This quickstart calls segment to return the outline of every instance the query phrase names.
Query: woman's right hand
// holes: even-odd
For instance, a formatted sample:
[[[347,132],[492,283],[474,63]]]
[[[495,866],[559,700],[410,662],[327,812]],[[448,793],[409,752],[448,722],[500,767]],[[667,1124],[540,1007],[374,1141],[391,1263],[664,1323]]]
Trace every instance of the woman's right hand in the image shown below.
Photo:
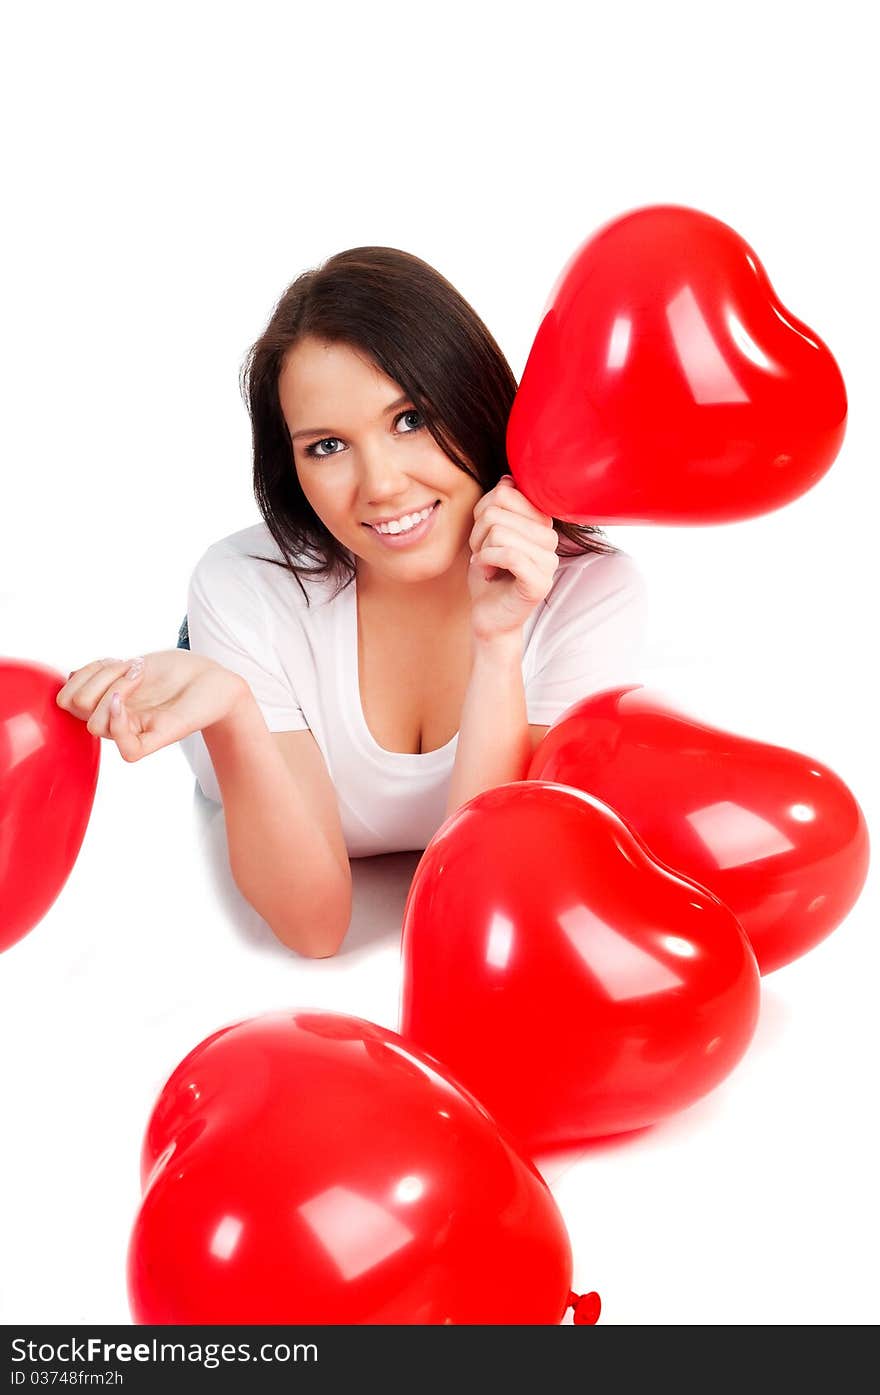
[[[152,653],[135,660],[102,659],[73,671],[55,699],[58,705],[85,722],[92,735],[115,740],[123,759],[132,762],[222,720],[251,693],[245,679],[210,659],[182,648]]]

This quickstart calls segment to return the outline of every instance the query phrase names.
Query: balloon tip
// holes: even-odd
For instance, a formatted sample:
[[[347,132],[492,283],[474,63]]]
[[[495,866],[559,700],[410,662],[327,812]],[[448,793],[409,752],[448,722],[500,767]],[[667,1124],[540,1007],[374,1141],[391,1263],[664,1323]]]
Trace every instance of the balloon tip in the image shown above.
[[[567,1307],[573,1307],[573,1323],[577,1325],[594,1325],[598,1322],[601,1311],[601,1300],[598,1292],[592,1291],[582,1295],[578,1295],[572,1292],[569,1293]]]

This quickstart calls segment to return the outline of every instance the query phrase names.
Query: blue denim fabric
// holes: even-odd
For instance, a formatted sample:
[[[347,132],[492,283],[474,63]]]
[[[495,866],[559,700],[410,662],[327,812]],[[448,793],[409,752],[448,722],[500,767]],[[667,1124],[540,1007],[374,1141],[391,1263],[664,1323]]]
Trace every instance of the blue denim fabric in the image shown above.
[[[188,629],[188,617],[185,615],[179,629],[178,638],[176,647],[189,650],[190,649]]]

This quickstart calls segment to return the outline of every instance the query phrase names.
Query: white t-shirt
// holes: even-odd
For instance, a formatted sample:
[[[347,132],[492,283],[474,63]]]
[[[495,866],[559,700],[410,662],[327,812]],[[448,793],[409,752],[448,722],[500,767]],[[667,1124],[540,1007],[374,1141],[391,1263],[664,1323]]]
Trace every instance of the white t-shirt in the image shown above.
[[[358,683],[356,578],[333,599],[336,580],[302,578],[311,602],[309,606],[291,572],[248,555],[283,556],[263,521],[212,544],[197,564],[189,584],[187,612],[190,647],[246,678],[271,732],[311,729],[335,787],[349,857],[424,849],[446,817],[446,803],[459,733],[443,747],[426,753],[388,752],[375,741],[364,718]],[[529,724],[551,725],[565,710],[590,693],[636,678],[645,632],[645,588],[643,578],[627,553],[562,556],[549,593],[524,623],[522,671]],[[202,733],[192,734],[180,743],[206,797],[223,802]]]

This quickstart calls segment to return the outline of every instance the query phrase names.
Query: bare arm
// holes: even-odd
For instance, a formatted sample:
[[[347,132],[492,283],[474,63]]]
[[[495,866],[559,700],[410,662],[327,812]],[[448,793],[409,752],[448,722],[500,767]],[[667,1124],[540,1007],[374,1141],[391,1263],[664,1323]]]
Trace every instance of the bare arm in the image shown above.
[[[203,730],[223,800],[231,871],[241,892],[285,945],[308,957],[327,957],[337,951],[350,924],[352,899],[351,867],[338,839],[334,843],[315,814],[314,794],[308,781],[298,781],[281,751],[276,735],[270,733],[248,685],[242,680],[242,692],[227,716]],[[298,737],[313,743],[312,733],[296,733]]]
[[[335,793],[321,753],[310,731],[271,734],[246,679],[210,659],[186,650],[154,652],[132,663],[111,659],[95,661],[72,673],[56,698],[57,704],[85,722],[91,734],[115,741],[124,760],[131,763],[200,730],[213,762],[224,805],[231,870],[238,887],[285,945],[305,955],[323,958],[335,952],[347,931],[351,912],[351,875]]]
[[[473,663],[462,711],[459,736],[447,803],[447,817],[478,793],[505,783],[522,780],[529,765],[534,743],[528,722],[522,674],[522,634],[518,631],[511,635],[501,635],[497,641],[474,640]]]

